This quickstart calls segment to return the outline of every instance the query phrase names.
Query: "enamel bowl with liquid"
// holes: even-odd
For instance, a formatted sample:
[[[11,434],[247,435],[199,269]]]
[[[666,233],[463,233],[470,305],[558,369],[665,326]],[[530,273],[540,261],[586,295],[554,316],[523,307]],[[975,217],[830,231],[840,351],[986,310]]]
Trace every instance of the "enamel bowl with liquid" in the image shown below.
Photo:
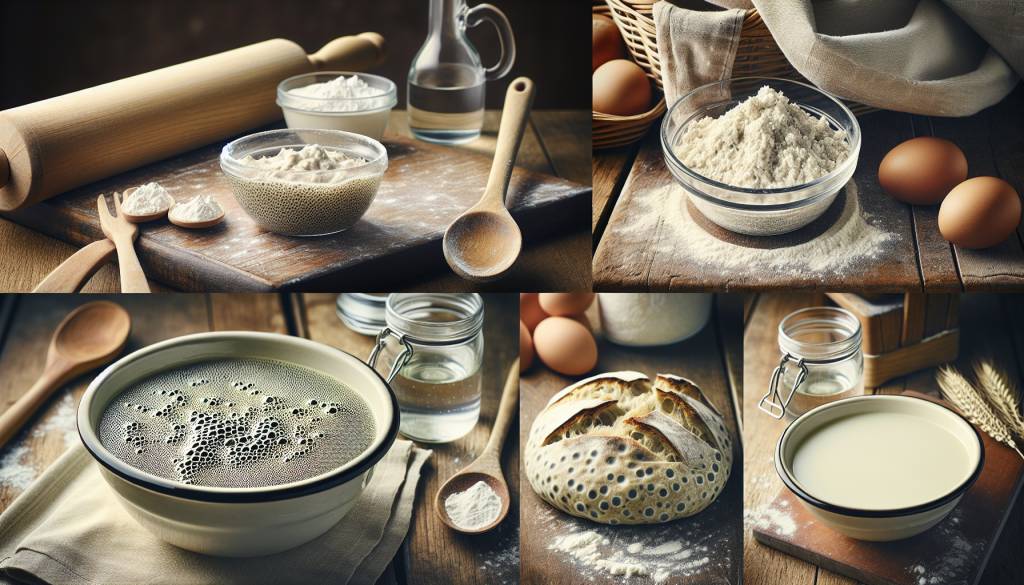
[[[191,551],[224,556],[255,556],[275,553],[304,543],[326,532],[348,513],[371,477],[374,466],[392,445],[398,429],[397,405],[389,385],[372,369],[353,356],[322,344],[284,335],[243,332],[221,332],[185,336],[158,343],[128,355],[105,370],[90,385],[79,407],[78,422],[83,444],[100,465],[102,475],[130,515],[159,538]]]
[[[875,395],[851,398],[823,405],[804,414],[788,426],[777,444],[776,468],[783,482],[822,523],[852,538],[871,541],[891,541],[910,537],[933,527],[950,513],[981,473],[984,460],[984,449],[980,435],[967,421],[952,411],[936,403],[912,397]]]

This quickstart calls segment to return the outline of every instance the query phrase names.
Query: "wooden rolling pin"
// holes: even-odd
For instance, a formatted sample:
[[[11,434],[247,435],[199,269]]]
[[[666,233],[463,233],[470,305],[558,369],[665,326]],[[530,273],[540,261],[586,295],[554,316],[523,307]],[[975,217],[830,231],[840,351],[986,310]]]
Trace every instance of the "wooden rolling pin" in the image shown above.
[[[10,211],[31,205],[74,188],[223,139],[281,118],[281,111],[276,104],[276,87],[284,78],[318,70],[364,70],[379,64],[384,58],[384,38],[375,32],[337,38],[310,56],[294,41],[275,39],[0,112],[0,211]]]

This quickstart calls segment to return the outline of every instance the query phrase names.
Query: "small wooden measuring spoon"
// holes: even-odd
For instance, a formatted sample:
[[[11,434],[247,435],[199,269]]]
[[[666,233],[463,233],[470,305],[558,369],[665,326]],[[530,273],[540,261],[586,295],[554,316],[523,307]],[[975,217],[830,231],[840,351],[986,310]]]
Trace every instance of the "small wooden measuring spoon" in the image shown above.
[[[225,216],[225,212],[222,207],[220,214],[216,217],[208,220],[198,221],[188,221],[177,218],[172,214],[168,213],[168,220],[173,224],[179,227],[187,229],[204,229],[218,224],[224,220]]]
[[[522,246],[522,236],[519,228],[505,206],[505,197],[527,120],[534,92],[533,82],[529,78],[521,77],[512,81],[507,91],[497,141],[496,150],[485,191],[479,202],[454,220],[445,231],[443,238],[443,250],[446,261],[455,273],[468,280],[485,281],[496,279],[509,270],[518,257]]]
[[[507,514],[510,506],[510,494],[501,469],[500,455],[513,416],[518,412],[517,405],[519,398],[519,359],[515,358],[505,383],[499,408],[490,437],[482,453],[469,465],[452,476],[439,488],[435,500],[435,508],[441,520],[452,529],[467,534],[477,534],[487,532],[500,524]],[[497,495],[501,501],[501,510],[494,521],[480,528],[469,530],[456,525],[449,516],[445,507],[445,501],[450,495],[463,492],[480,481],[485,482]]]
[[[173,199],[167,208],[155,213],[138,215],[134,215],[122,209],[122,212],[126,220],[131,223],[143,223],[157,220],[167,216],[170,210],[174,205]],[[127,189],[123,193],[123,198],[126,202],[137,189],[137,187]]]
[[[79,375],[111,361],[123,348],[127,340],[131,326],[130,316],[121,306],[107,301],[97,301],[82,305],[68,314],[55,330],[49,346],[44,370],[34,385],[0,416],[0,448],[7,443],[58,388]]]

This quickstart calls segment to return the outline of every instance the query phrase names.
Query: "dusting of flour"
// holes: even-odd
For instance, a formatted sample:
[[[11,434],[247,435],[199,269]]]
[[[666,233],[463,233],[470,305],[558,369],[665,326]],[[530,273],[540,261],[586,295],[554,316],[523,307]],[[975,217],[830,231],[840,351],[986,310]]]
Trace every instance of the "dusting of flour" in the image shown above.
[[[850,148],[845,131],[833,129],[825,118],[812,116],[774,89],[764,85],[758,92],[717,118],[708,116],[690,124],[675,151],[684,164],[701,175],[731,186],[758,189],[782,188],[805,184],[830,173],[847,157]]]
[[[21,435],[10,442],[0,453],[0,487],[22,491],[28,488],[41,472],[27,461],[30,451],[24,440],[25,435]],[[76,419],[77,410],[75,400],[71,394],[67,394],[58,401],[53,410],[32,432],[33,438],[54,434],[62,438],[65,450],[78,442]]]
[[[721,240],[707,232],[694,222],[687,205],[685,192],[675,184],[660,187],[638,195],[636,201],[638,213],[626,218],[613,228],[615,235],[628,241],[639,240],[652,247],[655,254],[669,256],[685,255],[687,261],[698,263],[704,271],[716,275],[736,271],[744,274],[752,266],[757,266],[783,276],[795,278],[803,277],[823,281],[830,276],[841,276],[860,261],[877,258],[901,239],[899,235],[884,231],[871,225],[871,217],[860,209],[856,184],[851,180],[846,186],[845,206],[839,218],[823,233],[808,241],[781,248],[752,248]]]

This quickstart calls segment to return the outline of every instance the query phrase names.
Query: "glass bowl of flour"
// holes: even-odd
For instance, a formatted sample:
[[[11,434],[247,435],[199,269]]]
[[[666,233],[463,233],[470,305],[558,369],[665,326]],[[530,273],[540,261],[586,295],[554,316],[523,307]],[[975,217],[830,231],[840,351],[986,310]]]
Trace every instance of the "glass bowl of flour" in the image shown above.
[[[747,235],[764,236],[784,234],[802,228],[823,214],[854,174],[861,144],[861,130],[853,113],[840,100],[808,84],[777,78],[736,78],[699,87],[681,98],[670,108],[662,122],[660,137],[666,164],[692,204],[709,220],[728,230]]]
[[[380,76],[362,73],[327,71],[299,75],[287,79],[280,83],[277,90],[277,104],[282,108],[287,126],[291,128],[310,128],[347,131],[380,140],[387,126],[391,109],[397,104],[397,90],[393,81]]]
[[[241,206],[257,224],[269,231],[290,236],[318,236],[336,233],[351,228],[364,214],[372,203],[388,164],[387,150],[379,141],[357,134],[334,130],[284,129],[256,133],[236,140],[224,146],[220,158],[221,168],[230,181],[235,197]]]

